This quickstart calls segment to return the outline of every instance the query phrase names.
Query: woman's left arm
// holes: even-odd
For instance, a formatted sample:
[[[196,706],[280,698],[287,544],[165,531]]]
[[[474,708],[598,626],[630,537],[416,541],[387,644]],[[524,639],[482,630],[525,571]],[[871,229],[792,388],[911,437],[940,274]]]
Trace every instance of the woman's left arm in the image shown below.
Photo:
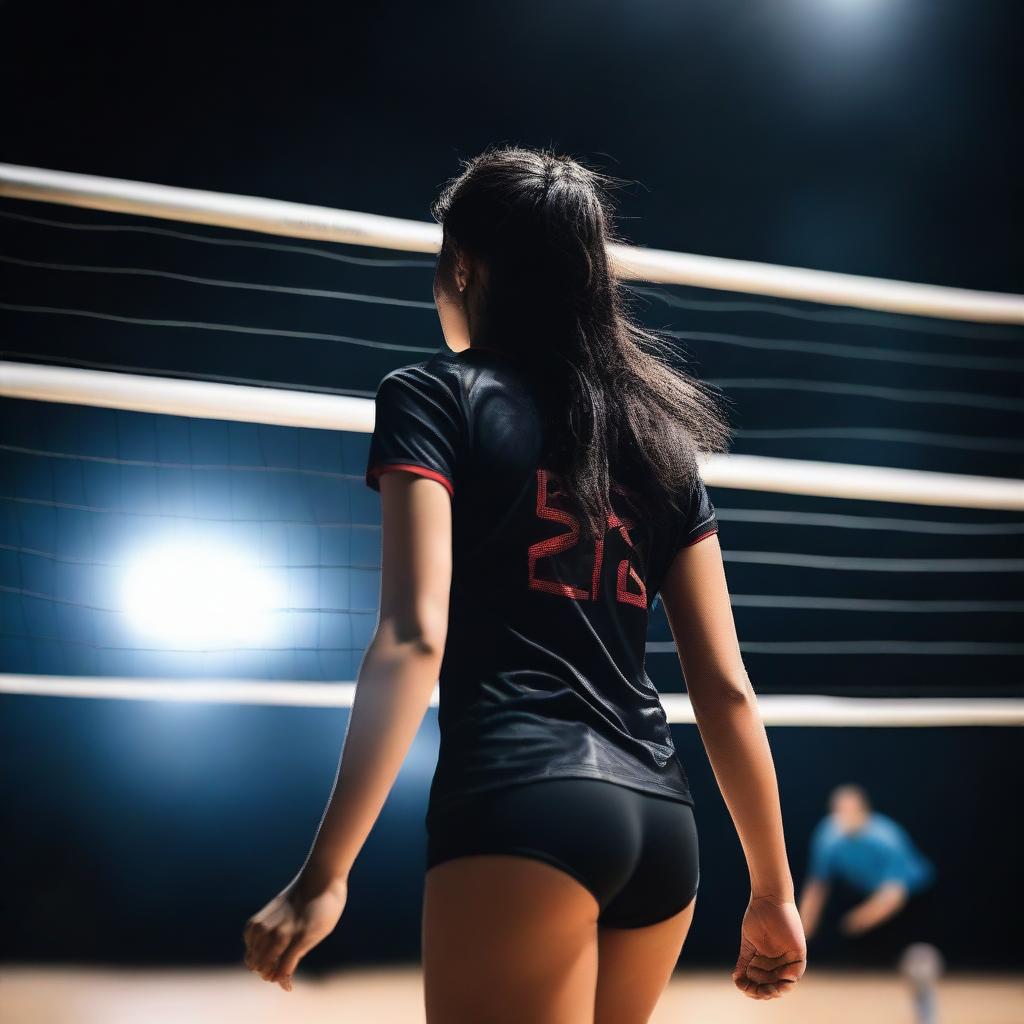
[[[378,817],[421,724],[437,681],[446,641],[452,568],[451,499],[441,482],[406,472],[387,472],[379,477],[382,506],[382,559],[380,616],[375,633],[362,662],[333,790],[308,858],[295,879],[274,899],[248,921],[245,930],[246,966],[288,990],[299,960],[334,929],[346,904],[349,871]]]

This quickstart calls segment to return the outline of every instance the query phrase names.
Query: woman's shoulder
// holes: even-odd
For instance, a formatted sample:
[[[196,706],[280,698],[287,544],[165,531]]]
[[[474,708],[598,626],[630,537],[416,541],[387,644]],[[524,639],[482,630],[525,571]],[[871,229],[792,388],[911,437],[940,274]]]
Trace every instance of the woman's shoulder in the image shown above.
[[[423,359],[393,369],[384,376],[378,385],[377,398],[413,392],[425,401],[447,407],[454,403],[460,406],[468,417],[484,398],[492,399],[496,388],[509,397],[532,394],[531,382],[518,372],[518,367],[502,353],[475,347],[456,352],[446,347]]]
[[[379,388],[387,383],[412,384],[427,388],[450,387],[461,378],[457,354],[448,349],[438,351],[423,359],[392,369],[381,378]]]

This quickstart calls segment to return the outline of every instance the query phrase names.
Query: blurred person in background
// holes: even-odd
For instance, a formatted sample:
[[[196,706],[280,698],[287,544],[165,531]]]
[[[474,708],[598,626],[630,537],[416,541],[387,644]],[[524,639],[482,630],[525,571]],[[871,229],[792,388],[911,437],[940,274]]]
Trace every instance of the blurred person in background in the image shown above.
[[[837,787],[830,796],[830,813],[818,824],[811,836],[808,876],[801,895],[799,909],[808,941],[818,930],[834,885],[841,886],[840,901],[849,905],[839,917],[839,929],[848,941],[847,948],[854,962],[879,966],[893,964],[908,943],[928,938],[927,910],[931,904],[936,872],[930,861],[917,849],[906,830],[893,819],[873,809],[866,793],[859,785],[847,784]]]

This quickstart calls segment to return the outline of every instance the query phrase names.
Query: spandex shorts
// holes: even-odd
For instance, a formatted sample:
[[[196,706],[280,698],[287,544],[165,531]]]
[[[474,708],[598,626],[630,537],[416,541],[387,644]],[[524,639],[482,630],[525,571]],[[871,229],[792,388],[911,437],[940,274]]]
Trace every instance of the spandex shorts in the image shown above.
[[[699,879],[697,831],[692,806],[670,797],[644,792],[609,781],[576,777],[546,779],[519,783],[452,800],[428,812],[427,869],[452,858],[475,854],[515,854],[545,861],[573,876],[592,893],[600,906],[599,926],[630,928],[648,926],[675,915],[689,905],[696,895]]]

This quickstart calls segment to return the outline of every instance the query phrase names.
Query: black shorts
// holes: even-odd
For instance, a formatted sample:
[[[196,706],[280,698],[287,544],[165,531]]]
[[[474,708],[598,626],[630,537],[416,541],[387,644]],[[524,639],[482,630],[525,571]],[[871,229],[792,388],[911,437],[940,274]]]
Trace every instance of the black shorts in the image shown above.
[[[431,811],[428,817],[427,869],[452,858],[474,854],[516,854],[546,861],[573,876],[593,894],[600,907],[598,924],[621,928],[642,927],[664,920],[688,906],[697,892],[699,879],[697,831],[692,806],[672,798],[640,791],[613,782],[587,778],[553,778],[515,784],[456,799]]]
[[[933,943],[937,941],[936,930],[936,912],[939,905],[936,901],[936,886],[932,884],[923,890],[910,894],[904,906],[891,917],[868,931],[847,937],[845,960],[855,966],[896,968],[901,955],[910,944],[921,942]],[[865,895],[860,895],[860,900],[866,899]]]

